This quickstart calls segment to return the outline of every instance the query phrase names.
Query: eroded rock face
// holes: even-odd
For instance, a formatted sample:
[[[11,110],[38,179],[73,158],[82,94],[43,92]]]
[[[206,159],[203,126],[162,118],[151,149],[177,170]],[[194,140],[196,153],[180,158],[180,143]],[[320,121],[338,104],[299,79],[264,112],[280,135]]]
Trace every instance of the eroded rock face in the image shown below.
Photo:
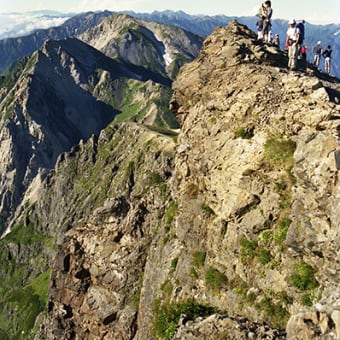
[[[133,155],[122,174],[115,173],[106,199],[88,216],[77,222],[60,243],[50,290],[50,310],[41,332],[48,339],[74,337],[84,339],[153,339],[171,336],[175,339],[225,339],[277,338],[306,339],[339,336],[340,289],[339,284],[339,175],[335,155],[339,147],[339,108],[333,100],[339,91],[339,84],[318,79],[310,72],[286,73],[286,57],[275,48],[259,45],[254,34],[244,26],[232,21],[228,27],[218,28],[206,40],[198,59],[183,67],[173,87],[174,91],[171,106],[182,124],[176,147],[174,163],[166,156],[173,141],[160,135],[153,135],[159,146],[151,151],[147,147],[150,135],[140,127],[128,127],[126,143]],[[116,156],[108,166],[113,166],[123,156]]]
[[[310,72],[287,73],[283,56],[275,50],[258,45],[250,31],[234,22],[225,28],[218,28],[206,41],[198,58],[184,68],[175,83],[172,106],[182,124],[176,158],[177,196],[180,214],[177,219],[176,232],[187,251],[180,257],[181,269],[177,270],[175,279],[180,281],[178,292],[173,294],[173,298],[182,299],[191,294],[207,304],[225,308],[230,313],[244,315],[253,320],[263,319],[273,326],[277,322],[273,305],[280,306],[288,313],[280,315],[282,320],[302,310],[308,310],[313,313],[312,301],[300,302],[304,297],[313,295],[310,300],[319,301],[329,317],[339,308],[339,208],[339,176],[334,155],[338,151],[339,108],[328,93],[340,90],[337,83],[330,92],[330,84],[317,79]],[[294,279],[300,263],[307,268],[314,268],[320,290],[301,287]],[[223,274],[227,283],[219,292],[218,298],[207,288],[207,268],[213,268]],[[197,280],[184,284],[187,273],[192,265],[194,251],[206,252],[204,267]],[[335,327],[331,327],[324,334],[335,333]],[[272,150],[274,144],[288,147]],[[283,152],[291,153],[291,161],[284,156]],[[316,319],[315,327],[319,327],[323,321]],[[244,290],[244,296],[238,293],[241,286]],[[279,299],[286,294],[289,299]],[[267,261],[262,257],[269,254]]]
[[[89,216],[85,216],[59,240],[59,247],[56,255],[50,290],[49,316],[42,326],[36,338],[56,339],[76,337],[80,339],[130,339],[135,335],[137,328],[138,306],[143,279],[143,270],[149,253],[152,240],[158,233],[162,233],[161,221],[168,204],[168,180],[173,169],[173,153],[174,143],[171,138],[156,133],[145,127],[134,124],[126,124],[113,132],[103,132],[96,144],[95,160],[91,156],[93,151],[92,147],[83,146],[71,157],[67,154],[59,160],[54,182],[56,193],[60,191],[58,176],[65,178],[71,162],[77,161],[79,168],[75,171],[79,176],[78,180],[73,178],[73,186],[79,180],[92,191],[93,205],[100,205]],[[112,159],[109,168],[100,170],[105,184],[89,174],[85,175],[86,169],[85,164],[99,163],[99,168],[107,149],[112,151]],[[103,190],[112,193],[110,198],[99,199]],[[78,206],[82,212],[88,204]],[[85,193],[87,201],[92,196]],[[55,208],[61,204],[54,201]],[[90,182],[96,180],[97,186]]]

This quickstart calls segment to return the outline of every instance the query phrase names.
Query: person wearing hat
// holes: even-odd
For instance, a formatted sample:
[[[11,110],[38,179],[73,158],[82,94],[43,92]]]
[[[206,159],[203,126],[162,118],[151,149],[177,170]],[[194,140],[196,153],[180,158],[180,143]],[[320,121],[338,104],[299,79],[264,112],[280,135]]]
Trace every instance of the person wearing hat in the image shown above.
[[[318,41],[316,45],[316,46],[313,47],[312,52],[314,55],[314,61],[313,59],[314,64],[318,69],[319,67],[320,59],[323,52],[323,49],[321,45],[321,41]]]
[[[288,64],[288,68],[292,70],[295,70],[297,66],[297,58],[299,50],[298,43],[298,42],[300,38],[300,30],[296,27],[296,23],[295,19],[290,19],[289,22],[289,26],[290,26],[287,31],[286,46],[287,49],[288,47],[288,57],[289,59]]]

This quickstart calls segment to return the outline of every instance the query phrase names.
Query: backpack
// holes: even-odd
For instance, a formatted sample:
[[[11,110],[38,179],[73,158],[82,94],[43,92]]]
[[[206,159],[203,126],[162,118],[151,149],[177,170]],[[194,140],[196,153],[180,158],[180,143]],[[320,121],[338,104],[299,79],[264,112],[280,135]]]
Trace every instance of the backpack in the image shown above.
[[[304,40],[305,36],[305,28],[303,22],[299,22],[296,26],[296,29],[297,27],[300,31],[300,37],[298,43],[298,44],[302,44]]]
[[[328,58],[326,57],[330,58],[331,56],[332,50],[328,50],[328,49],[324,51],[322,55],[323,55],[324,58]]]
[[[318,45],[313,48],[313,53],[319,55],[321,54],[322,48],[320,45]]]

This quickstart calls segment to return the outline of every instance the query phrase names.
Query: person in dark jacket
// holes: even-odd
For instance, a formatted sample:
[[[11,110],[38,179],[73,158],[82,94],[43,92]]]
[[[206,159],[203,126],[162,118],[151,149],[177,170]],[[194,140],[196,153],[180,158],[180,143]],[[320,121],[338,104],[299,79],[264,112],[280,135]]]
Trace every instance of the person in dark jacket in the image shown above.
[[[331,62],[331,60],[332,50],[330,45],[328,45],[326,50],[324,51],[322,55],[325,59],[325,72],[329,74],[330,74]]]
[[[316,46],[313,47],[312,52],[314,55],[314,65],[319,68],[320,59],[322,54],[323,50],[321,43],[321,41],[318,41],[316,45]]]

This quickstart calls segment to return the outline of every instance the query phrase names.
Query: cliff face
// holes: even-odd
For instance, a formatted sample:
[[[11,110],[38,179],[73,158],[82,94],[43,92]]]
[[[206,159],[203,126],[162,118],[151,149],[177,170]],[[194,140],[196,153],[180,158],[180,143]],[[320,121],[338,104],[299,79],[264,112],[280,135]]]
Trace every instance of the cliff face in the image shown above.
[[[332,102],[339,93],[339,84],[323,83],[310,73],[287,73],[284,68],[286,62],[277,51],[257,45],[249,31],[233,22],[226,28],[217,29],[206,41],[198,58],[184,68],[175,83],[172,106],[181,122],[181,132],[176,154],[176,196],[179,208],[176,231],[186,250],[181,252],[176,278],[180,280],[181,292],[172,296],[178,299],[190,294],[231,314],[247,316],[254,320],[262,319],[273,325],[284,327],[290,315],[307,310],[307,316],[294,316],[289,324],[288,337],[308,338],[335,332],[335,324],[339,335],[338,309],[339,305],[339,173],[336,167],[336,152],[339,148],[339,107]],[[189,272],[193,265],[192,253],[197,251],[206,253],[203,269],[196,270],[197,279],[185,284],[185,272]],[[217,298],[208,276],[210,270],[223,279]],[[307,330],[307,319],[312,319],[313,326]],[[314,315],[313,301],[318,312]]]
[[[56,171],[48,177],[34,203],[35,209],[27,212],[29,221],[39,221],[41,231],[55,228],[57,234],[61,225],[69,231],[60,234],[51,278],[47,317],[41,323],[36,339],[80,338],[85,339],[152,339],[279,338],[304,339],[340,336],[339,237],[339,130],[340,108],[335,102],[339,95],[339,83],[318,79],[310,72],[287,73],[285,56],[273,48],[257,44],[255,35],[244,26],[232,21],[228,27],[216,29],[206,41],[197,59],[183,68],[174,84],[171,106],[182,126],[178,138],[171,138],[137,124],[125,124],[120,127],[110,126],[97,139],[93,138],[58,159]]]
[[[76,336],[82,339],[91,339],[104,336],[109,339],[130,338],[135,334],[139,300],[143,281],[142,269],[153,250],[151,246],[152,239],[157,235],[163,233],[162,218],[169,204],[168,180],[172,173],[174,140],[168,136],[161,135],[144,127],[126,123],[117,130],[109,128],[102,134],[97,143],[96,151],[85,146],[75,153],[74,158],[67,158],[60,160],[54,182],[49,186],[56,195],[60,192],[59,182],[68,177],[70,162],[76,165],[75,175],[73,188],[69,188],[71,192],[78,192],[78,210],[85,214],[60,240],[50,287],[49,320],[36,338],[60,339]],[[96,207],[90,214],[84,213],[84,207],[90,209]],[[58,196],[54,202],[55,207],[60,205]],[[103,162],[103,154],[107,157]],[[89,172],[90,167],[95,170]]]

